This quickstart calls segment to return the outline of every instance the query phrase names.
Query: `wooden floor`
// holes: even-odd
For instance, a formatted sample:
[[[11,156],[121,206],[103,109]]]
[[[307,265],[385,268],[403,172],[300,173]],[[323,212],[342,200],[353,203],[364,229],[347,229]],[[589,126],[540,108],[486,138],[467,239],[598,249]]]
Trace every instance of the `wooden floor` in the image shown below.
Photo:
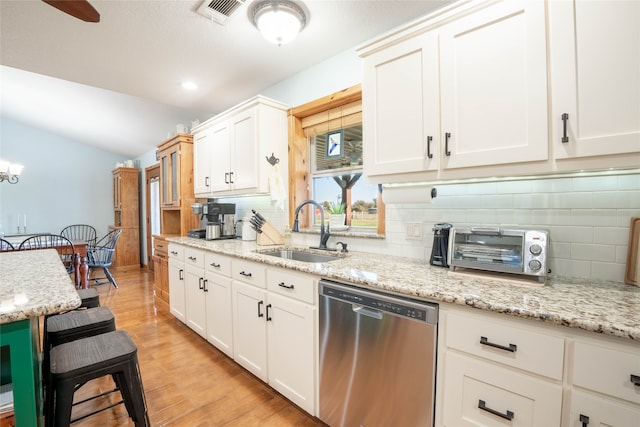
[[[162,303],[155,303],[153,295],[153,274],[141,269],[127,272],[114,272],[119,289],[104,284],[96,287],[100,295],[101,305],[109,307],[114,314],[117,328],[128,332],[138,347],[138,355],[150,420],[153,426],[321,426],[325,424],[300,409],[244,369],[173,317]],[[134,426],[123,405],[118,406],[77,422],[72,426]],[[76,400],[111,389],[113,385],[111,377],[88,382],[76,394]],[[119,393],[75,407],[74,418],[92,411],[89,407],[104,404],[104,400],[119,401]]]

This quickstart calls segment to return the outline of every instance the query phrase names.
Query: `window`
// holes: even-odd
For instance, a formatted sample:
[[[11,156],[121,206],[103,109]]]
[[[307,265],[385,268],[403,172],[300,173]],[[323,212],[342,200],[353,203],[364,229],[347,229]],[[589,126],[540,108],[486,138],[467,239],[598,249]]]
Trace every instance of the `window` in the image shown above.
[[[355,230],[370,231],[377,231],[377,197],[378,189],[376,185],[368,184],[362,179],[362,124],[346,128],[335,130],[309,138],[310,142],[312,182],[311,197],[324,206],[325,213],[345,214],[343,224],[332,223],[334,230],[350,227]],[[319,218],[315,217],[313,223],[318,223]]]
[[[362,175],[362,117],[361,86],[357,85],[289,110],[289,178],[290,182],[289,201],[290,222],[294,217],[294,212],[299,203],[307,199],[313,199],[322,204],[325,209],[325,218],[331,211],[332,206],[344,204],[346,213],[345,226],[351,227],[350,231],[374,232],[378,234],[384,234],[384,205],[377,186],[366,183]],[[319,210],[307,218],[300,217],[300,226],[305,227],[320,222]]]

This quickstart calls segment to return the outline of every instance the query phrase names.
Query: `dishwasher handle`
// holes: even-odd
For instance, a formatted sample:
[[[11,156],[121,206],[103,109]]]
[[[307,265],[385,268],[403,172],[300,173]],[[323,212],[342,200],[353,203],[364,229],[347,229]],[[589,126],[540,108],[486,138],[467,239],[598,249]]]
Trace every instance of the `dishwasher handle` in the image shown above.
[[[384,319],[383,318],[383,314],[381,311],[368,308],[360,305],[352,304],[352,309],[356,314],[360,314],[373,318],[380,320]]]

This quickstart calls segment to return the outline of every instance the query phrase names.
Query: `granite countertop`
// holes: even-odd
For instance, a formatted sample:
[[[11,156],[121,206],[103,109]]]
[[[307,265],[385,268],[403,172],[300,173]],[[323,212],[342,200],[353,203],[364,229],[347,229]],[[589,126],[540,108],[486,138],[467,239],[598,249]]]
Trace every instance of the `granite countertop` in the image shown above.
[[[185,237],[169,237],[168,241],[244,259],[312,274],[326,278],[432,301],[464,305],[484,310],[537,320],[553,324],[640,341],[640,288],[616,282],[594,282],[582,279],[559,277],[548,278],[544,285],[524,283],[514,279],[492,276],[469,275],[430,265],[426,262],[405,258],[360,252],[335,253],[345,258],[320,264],[299,262],[261,254],[255,251],[267,250],[275,247],[259,247],[256,243],[237,240],[218,240],[210,241]]]
[[[0,324],[8,323],[49,314],[53,314],[74,309],[81,304],[80,298],[55,249],[5,252],[0,253]]]

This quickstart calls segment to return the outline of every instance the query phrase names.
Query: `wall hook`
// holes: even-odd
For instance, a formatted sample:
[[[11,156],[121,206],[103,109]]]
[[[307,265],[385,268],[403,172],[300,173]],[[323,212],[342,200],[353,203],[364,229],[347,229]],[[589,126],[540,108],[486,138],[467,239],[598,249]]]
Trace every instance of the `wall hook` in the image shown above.
[[[268,163],[269,163],[273,166],[274,166],[279,163],[279,158],[277,158],[275,157],[273,151],[272,154],[270,157],[267,157],[265,156]]]

